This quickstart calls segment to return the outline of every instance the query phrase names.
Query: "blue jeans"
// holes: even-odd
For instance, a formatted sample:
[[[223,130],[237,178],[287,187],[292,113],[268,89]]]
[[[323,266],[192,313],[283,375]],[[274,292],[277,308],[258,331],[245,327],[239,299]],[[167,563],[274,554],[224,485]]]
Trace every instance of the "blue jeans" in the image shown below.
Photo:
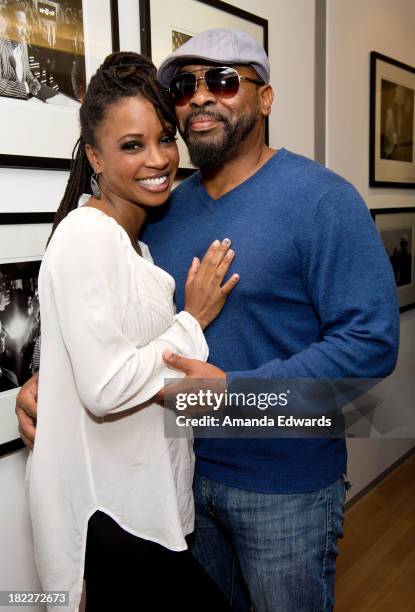
[[[261,494],[230,487],[196,474],[194,485],[196,513],[196,525],[191,552],[216,582],[235,611],[248,612],[252,605],[255,612],[325,612],[333,609],[336,559],[338,551],[337,540],[343,536],[343,520],[346,484],[344,476],[325,488],[314,492],[297,494]]]

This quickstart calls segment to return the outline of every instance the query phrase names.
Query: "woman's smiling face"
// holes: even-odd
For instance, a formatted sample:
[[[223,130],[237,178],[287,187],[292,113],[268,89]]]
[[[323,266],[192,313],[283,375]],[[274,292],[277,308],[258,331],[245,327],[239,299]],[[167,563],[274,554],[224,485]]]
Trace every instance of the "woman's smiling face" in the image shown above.
[[[96,131],[97,147],[87,146],[88,156],[94,169],[100,176],[100,188],[102,192],[115,195],[121,199],[148,207],[154,207],[164,204],[170,194],[179,163],[179,156],[174,127],[162,125],[153,104],[141,96],[124,97],[110,105],[103,120]]]

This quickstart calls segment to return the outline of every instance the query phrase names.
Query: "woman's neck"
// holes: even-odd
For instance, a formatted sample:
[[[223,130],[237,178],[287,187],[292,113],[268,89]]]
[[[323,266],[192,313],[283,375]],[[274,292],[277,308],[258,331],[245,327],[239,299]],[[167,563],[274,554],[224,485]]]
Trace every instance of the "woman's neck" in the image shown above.
[[[102,193],[102,197],[98,199],[92,196],[85,206],[94,207],[116,220],[119,225],[125,230],[129,237],[132,245],[135,250],[140,253],[138,239],[147,217],[147,212],[139,204],[125,200],[114,194],[108,193]]]

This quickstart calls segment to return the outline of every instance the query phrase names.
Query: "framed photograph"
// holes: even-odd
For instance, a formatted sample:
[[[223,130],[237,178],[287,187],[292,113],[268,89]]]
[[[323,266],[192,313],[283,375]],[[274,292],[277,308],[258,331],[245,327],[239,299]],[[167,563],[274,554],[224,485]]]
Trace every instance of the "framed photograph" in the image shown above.
[[[71,154],[79,133],[78,111],[89,79],[106,56],[119,48],[118,9],[117,0],[27,0],[21,4],[5,0],[0,0],[0,132],[2,136],[0,148],[0,165],[21,168],[69,169]]]
[[[415,246],[415,207],[409,207],[405,208],[396,208],[374,209],[370,211],[379,231],[392,266],[395,278],[397,288],[400,310],[401,312],[415,307],[415,264],[414,260]]]
[[[7,213],[0,215],[0,455],[14,451],[24,446],[19,437],[17,422],[14,410],[16,396],[19,389],[35,370],[36,355],[39,351],[40,321],[38,289],[38,275],[41,261],[52,226],[54,213]]]
[[[167,2],[163,0],[140,0],[141,52],[151,58],[155,65],[159,66],[168,55],[196,34],[202,31],[215,28],[230,28],[243,31],[252,36],[268,52],[268,21],[258,16],[219,0],[177,0],[173,2]],[[186,146],[180,136],[178,142],[180,157],[179,177],[183,177],[192,173],[194,169],[190,162]],[[268,121],[266,127],[266,138],[268,143]]]
[[[415,68],[375,52],[371,52],[370,101],[370,135],[369,184],[373,187],[387,187],[410,188],[415,187]]]

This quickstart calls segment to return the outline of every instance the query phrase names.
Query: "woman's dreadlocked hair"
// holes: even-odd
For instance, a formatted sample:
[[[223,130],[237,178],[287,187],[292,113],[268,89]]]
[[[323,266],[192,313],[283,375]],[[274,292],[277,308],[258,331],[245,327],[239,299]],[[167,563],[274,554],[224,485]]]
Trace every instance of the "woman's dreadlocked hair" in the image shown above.
[[[168,92],[161,87],[156,80],[156,68],[150,60],[134,52],[117,52],[109,55],[91,79],[80,109],[80,115],[81,135],[73,150],[70,174],[64,195],[56,214],[52,230],[51,237],[58,225],[70,211],[77,208],[79,197],[84,193],[91,193],[90,182],[93,171],[89,163],[85,150],[85,145],[97,146],[96,137],[96,130],[103,120],[110,105],[125,97],[140,96],[152,103],[163,126],[176,127],[176,119],[174,109],[174,104]]]

